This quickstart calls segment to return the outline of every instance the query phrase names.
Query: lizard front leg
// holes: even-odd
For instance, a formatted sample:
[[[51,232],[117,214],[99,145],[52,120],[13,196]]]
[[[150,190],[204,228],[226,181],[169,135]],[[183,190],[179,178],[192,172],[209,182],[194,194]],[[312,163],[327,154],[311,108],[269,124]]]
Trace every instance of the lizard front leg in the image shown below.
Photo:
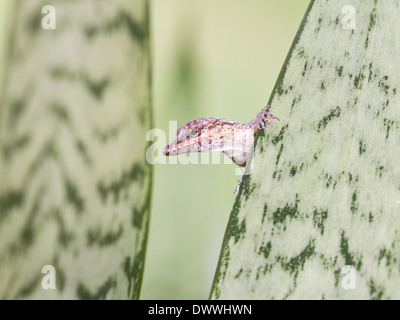
[[[280,119],[273,114],[267,111],[271,106],[267,105],[257,114],[255,119],[251,121],[250,121],[248,125],[253,128],[254,128],[254,136],[258,129],[266,129],[265,125],[267,124],[273,127],[271,120],[267,118],[268,116],[273,119],[280,121]],[[241,181],[242,183],[242,179],[241,177],[238,181],[239,183],[233,192],[235,194],[237,193],[240,187]],[[245,169],[246,168],[241,167],[239,168],[242,169],[244,175]]]

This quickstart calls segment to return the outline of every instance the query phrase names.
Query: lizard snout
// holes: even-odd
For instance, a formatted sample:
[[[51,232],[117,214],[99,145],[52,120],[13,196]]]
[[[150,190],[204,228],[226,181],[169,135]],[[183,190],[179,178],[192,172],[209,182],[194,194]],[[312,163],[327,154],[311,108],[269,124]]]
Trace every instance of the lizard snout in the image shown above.
[[[163,150],[163,154],[166,156],[170,155],[169,154],[169,145],[167,145]]]

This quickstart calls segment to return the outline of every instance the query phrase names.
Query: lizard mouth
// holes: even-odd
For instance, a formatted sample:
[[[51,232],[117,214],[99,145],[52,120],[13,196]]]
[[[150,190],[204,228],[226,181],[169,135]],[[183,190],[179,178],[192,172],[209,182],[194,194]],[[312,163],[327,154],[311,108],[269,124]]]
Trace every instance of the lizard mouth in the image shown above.
[[[174,156],[185,152],[181,152],[181,149],[176,143],[172,142],[166,146],[163,150],[163,154],[166,156]]]
[[[169,145],[168,145],[163,149],[163,153],[165,156],[169,156],[170,151],[169,150]]]
[[[198,151],[194,142],[190,144],[184,145],[182,145],[173,141],[163,149],[163,154],[166,156],[174,156],[180,154],[181,154]]]

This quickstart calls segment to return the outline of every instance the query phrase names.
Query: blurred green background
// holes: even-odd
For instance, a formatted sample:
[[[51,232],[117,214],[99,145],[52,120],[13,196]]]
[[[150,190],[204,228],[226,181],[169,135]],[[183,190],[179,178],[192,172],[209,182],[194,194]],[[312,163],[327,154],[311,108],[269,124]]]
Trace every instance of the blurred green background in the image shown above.
[[[202,117],[223,117],[243,122],[249,122],[266,104],[308,4],[308,0],[151,0],[153,79],[153,113],[154,127],[164,130],[168,136],[169,121],[174,120],[181,126],[190,120]],[[141,299],[204,299],[208,297],[225,229],[235,197],[232,192],[238,183],[234,164],[185,165],[179,164],[155,165],[151,217]],[[10,16],[10,5],[13,0],[0,0],[0,74],[3,75],[6,44],[6,21]]]
[[[3,73],[5,61],[6,48],[7,34],[7,28],[9,20],[11,2],[13,0],[0,0],[0,95],[1,93],[1,86],[3,79]]]

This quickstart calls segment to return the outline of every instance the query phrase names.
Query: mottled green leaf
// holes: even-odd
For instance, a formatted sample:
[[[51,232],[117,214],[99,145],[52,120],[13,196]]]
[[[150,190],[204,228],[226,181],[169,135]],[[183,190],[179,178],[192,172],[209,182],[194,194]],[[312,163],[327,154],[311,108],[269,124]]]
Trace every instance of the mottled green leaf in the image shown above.
[[[270,99],[273,113],[280,117],[281,121],[257,136],[253,161],[255,170],[244,178],[241,190],[235,202],[227,228],[211,293],[211,299],[381,299],[400,299],[400,100],[397,94],[400,83],[398,58],[400,50],[400,6],[398,1],[339,1],[316,0],[311,3],[294,41]],[[348,4],[354,5],[356,24],[355,29],[343,28],[349,12],[341,9]],[[355,274],[355,289],[345,286],[349,275],[345,266],[350,266]]]

